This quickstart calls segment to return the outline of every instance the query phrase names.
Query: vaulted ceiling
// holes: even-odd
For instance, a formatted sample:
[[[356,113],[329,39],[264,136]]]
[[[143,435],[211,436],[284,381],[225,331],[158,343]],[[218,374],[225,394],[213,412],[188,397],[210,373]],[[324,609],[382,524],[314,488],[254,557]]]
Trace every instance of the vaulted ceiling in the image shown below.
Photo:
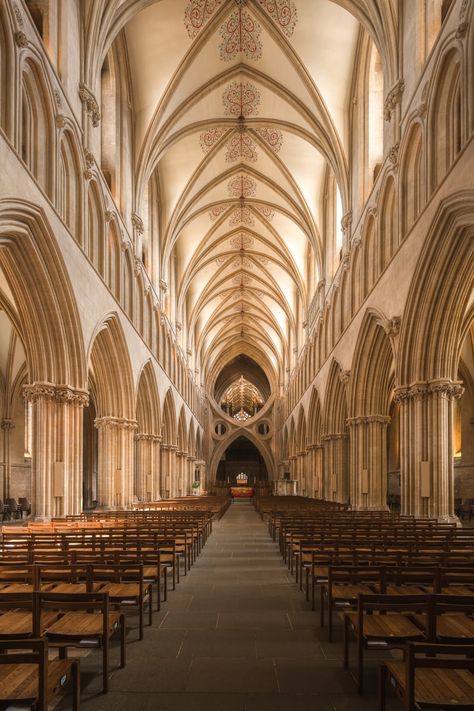
[[[151,184],[155,186],[154,198],[159,202],[159,273],[175,303],[167,310],[184,352],[201,374],[202,382],[216,377],[226,363],[244,353],[258,362],[274,385],[281,384],[304,344],[306,312],[324,268],[324,187],[329,173],[337,182],[344,208],[348,205],[348,124],[351,84],[360,25],[355,16],[330,0],[159,0],[137,13],[125,26],[135,113],[137,186],[142,199]]]

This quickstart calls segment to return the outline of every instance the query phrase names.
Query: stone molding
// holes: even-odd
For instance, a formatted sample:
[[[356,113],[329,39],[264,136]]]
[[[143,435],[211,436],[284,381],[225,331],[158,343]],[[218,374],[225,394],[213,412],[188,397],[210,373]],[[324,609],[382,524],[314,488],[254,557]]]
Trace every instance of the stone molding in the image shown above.
[[[110,416],[102,416],[104,417],[99,417],[94,420],[94,424],[97,429],[114,428],[128,430],[134,430],[137,428],[138,424],[136,420],[126,418]]]
[[[321,440],[324,442],[341,440],[346,439],[350,436],[346,433],[335,433],[333,434],[325,434],[321,436]]]
[[[40,399],[49,399],[61,404],[71,404],[83,407],[87,407],[89,403],[89,395],[85,390],[75,389],[66,385],[56,385],[45,382],[39,382],[23,386],[22,392],[24,399],[30,402],[35,402]]]
[[[438,395],[450,400],[460,399],[464,392],[464,388],[460,382],[451,381],[450,379],[436,379],[434,380],[414,383],[409,386],[402,386],[395,389],[395,402],[400,403],[408,400],[425,398],[432,395]]]
[[[357,416],[349,418],[346,421],[349,426],[353,426],[361,424],[365,425],[374,423],[384,425],[389,425],[392,419],[388,416],[380,415],[368,415],[366,416]]]
[[[89,88],[82,82],[81,82],[79,86],[79,95],[81,100],[85,105],[88,115],[90,115],[92,119],[92,124],[95,128],[100,124],[101,116],[99,106],[97,101],[95,97]]]
[[[154,442],[161,443],[162,439],[161,435],[150,434],[144,433],[139,433],[135,435],[135,440],[138,441],[149,441]]]

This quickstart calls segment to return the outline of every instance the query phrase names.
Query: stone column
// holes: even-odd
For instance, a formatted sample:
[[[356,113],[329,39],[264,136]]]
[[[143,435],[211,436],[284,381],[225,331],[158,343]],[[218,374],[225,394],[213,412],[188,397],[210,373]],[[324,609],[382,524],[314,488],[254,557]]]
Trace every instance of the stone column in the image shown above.
[[[310,496],[316,498],[323,498],[323,481],[322,460],[323,444],[312,444],[308,446],[309,454],[308,458],[310,463],[309,465],[310,471],[309,479],[311,488],[310,492]]]
[[[151,450],[151,463],[152,485],[152,500],[155,501],[161,499],[161,441],[162,439],[160,435],[153,435]]]
[[[55,385],[48,383],[35,383],[23,387],[24,398],[32,403],[32,511],[36,518],[47,520],[52,516],[61,516],[80,513],[82,508],[83,451],[82,443],[83,437],[82,423],[84,407],[88,405],[88,395],[85,391],[74,389],[64,385]]]
[[[306,469],[307,463],[307,454],[306,450],[302,450],[297,452],[297,463],[298,477],[300,484],[300,494],[303,496],[309,496],[309,473]]]
[[[10,434],[15,425],[13,420],[5,418],[1,421],[0,425],[3,432],[3,468],[2,491],[2,496],[3,502],[10,497],[11,464],[10,459]]]
[[[386,510],[387,478],[387,428],[390,421],[389,417],[381,415],[371,415],[351,418],[347,421],[350,429],[350,501],[353,509],[374,510]]]
[[[461,397],[464,391],[460,383],[446,379],[438,379],[396,388],[395,399],[400,404],[400,458],[401,480],[401,513],[419,516],[429,516],[444,520],[457,520],[454,513],[453,421],[453,402]]]
[[[296,480],[297,484],[297,494],[300,495],[301,489],[299,480],[298,475],[299,474],[297,464],[297,455],[293,455],[288,457],[291,479]]]
[[[324,498],[339,502],[347,502],[349,495],[347,477],[347,473],[348,459],[347,445],[348,435],[345,433],[336,433],[332,434],[327,434],[322,437],[324,452]]]
[[[160,487],[161,494],[161,498],[170,498],[170,484],[169,461],[169,445],[165,443],[162,443],[160,452],[161,456],[160,458],[161,462],[161,489]]]
[[[132,505],[134,493],[133,440],[137,422],[126,418],[107,416],[96,418],[95,423],[99,433],[98,442],[98,502],[100,507],[107,508],[128,508]]]
[[[177,496],[178,486],[177,456],[178,447],[175,445],[169,445],[168,451],[169,459],[169,469],[170,491],[170,496],[173,498]]]
[[[186,480],[187,494],[193,494],[192,484],[194,481],[194,462],[196,461],[196,457],[192,455],[187,455],[186,474]]]

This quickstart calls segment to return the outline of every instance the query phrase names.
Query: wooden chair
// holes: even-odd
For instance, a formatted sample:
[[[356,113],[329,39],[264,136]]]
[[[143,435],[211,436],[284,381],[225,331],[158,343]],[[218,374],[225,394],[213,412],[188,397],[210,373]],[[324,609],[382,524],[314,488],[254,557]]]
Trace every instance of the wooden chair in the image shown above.
[[[422,709],[457,709],[461,711],[474,711],[474,646],[443,645],[408,642],[404,661],[387,661],[380,666],[380,686],[379,711],[386,711],[386,684],[387,680],[402,701],[406,711],[418,711]]]
[[[356,566],[330,565],[328,569],[328,582],[321,584],[320,605],[320,626],[323,627],[325,621],[324,617],[325,601],[327,601],[328,619],[328,640],[332,642],[333,620],[333,614],[334,610],[344,611],[356,607],[359,594],[369,594],[380,593],[381,569],[376,566]]]
[[[149,625],[152,625],[153,606],[152,601],[152,584],[144,582],[143,565],[139,563],[124,562],[119,564],[100,563],[89,567],[92,577],[92,583],[101,583],[101,592],[108,593],[110,605],[120,607],[124,606],[128,607],[133,606],[138,609],[139,619],[139,639],[143,639],[144,629],[144,607],[148,604],[148,611]]]
[[[68,681],[72,678],[73,688],[73,711],[79,711],[80,703],[80,683],[79,660],[60,659],[48,661],[48,644],[46,639],[31,639],[29,640],[0,640],[0,703],[13,705],[22,704],[29,704],[31,709],[38,711],[47,711],[49,702],[65,687]]]
[[[102,647],[102,663],[103,693],[108,692],[109,646],[109,641],[116,629],[120,627],[120,668],[126,667],[126,655],[125,638],[126,632],[124,615],[118,611],[110,611],[108,593],[65,594],[40,592],[35,594],[38,618],[40,613],[45,610],[53,610],[60,613],[58,620],[46,628],[45,634],[51,646],[57,647],[61,656],[66,656],[68,647]]]
[[[357,651],[357,672],[356,676],[359,694],[363,694],[363,675],[364,651],[373,649],[378,650],[404,647],[408,640],[426,640],[429,631],[425,632],[424,623],[425,619],[419,615],[428,615],[431,608],[431,595],[373,595],[359,594],[356,612],[348,611],[344,613],[344,668],[349,669],[349,640],[351,633],[356,637]]]

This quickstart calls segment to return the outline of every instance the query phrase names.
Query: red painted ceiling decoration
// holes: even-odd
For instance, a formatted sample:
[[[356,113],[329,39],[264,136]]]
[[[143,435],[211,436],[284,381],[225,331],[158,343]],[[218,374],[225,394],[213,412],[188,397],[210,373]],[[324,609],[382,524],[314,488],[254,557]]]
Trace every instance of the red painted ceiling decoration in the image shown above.
[[[262,128],[256,128],[255,130],[257,134],[261,137],[270,148],[275,153],[279,152],[282,146],[283,142],[283,135],[280,130],[271,128],[264,127]]]
[[[209,214],[210,219],[214,221],[215,220],[219,218],[228,208],[228,205],[224,204],[220,204],[212,208]]]
[[[221,139],[227,131],[227,129],[222,127],[213,127],[208,130],[201,133],[200,136],[200,144],[203,151],[205,153],[209,152]]]
[[[258,115],[258,106],[260,102],[260,93],[256,87],[249,82],[234,82],[225,89],[223,96],[224,113],[238,118]]]
[[[267,206],[263,205],[255,205],[255,210],[263,217],[268,221],[272,221],[275,215],[275,213],[272,209]]]
[[[229,221],[229,226],[236,226],[241,225],[254,226],[254,217],[249,207],[244,204],[235,209],[232,214]]]
[[[253,246],[254,244],[254,238],[250,235],[244,232],[240,232],[239,234],[235,236],[230,240],[230,246],[236,249],[244,250]]]
[[[220,56],[223,61],[229,61],[241,57],[255,61],[260,59],[262,55],[262,45],[260,39],[261,31],[261,27],[258,23],[247,10],[245,6],[245,0],[237,0],[238,7],[234,10],[221,27],[220,32],[222,39],[220,47]]]
[[[293,34],[298,18],[295,3],[291,0],[258,0],[260,5],[264,8],[281,29],[288,38]]]
[[[205,25],[218,7],[222,5],[223,0],[190,0],[185,10],[184,22],[190,38],[194,38]]]
[[[238,131],[233,134],[226,144],[226,162],[232,162],[244,160],[251,162],[256,162],[257,160],[256,144],[248,134],[244,131]]]
[[[248,176],[244,175],[233,177],[229,182],[228,187],[229,196],[238,198],[241,197],[250,197],[255,196],[257,187],[256,182]]]

